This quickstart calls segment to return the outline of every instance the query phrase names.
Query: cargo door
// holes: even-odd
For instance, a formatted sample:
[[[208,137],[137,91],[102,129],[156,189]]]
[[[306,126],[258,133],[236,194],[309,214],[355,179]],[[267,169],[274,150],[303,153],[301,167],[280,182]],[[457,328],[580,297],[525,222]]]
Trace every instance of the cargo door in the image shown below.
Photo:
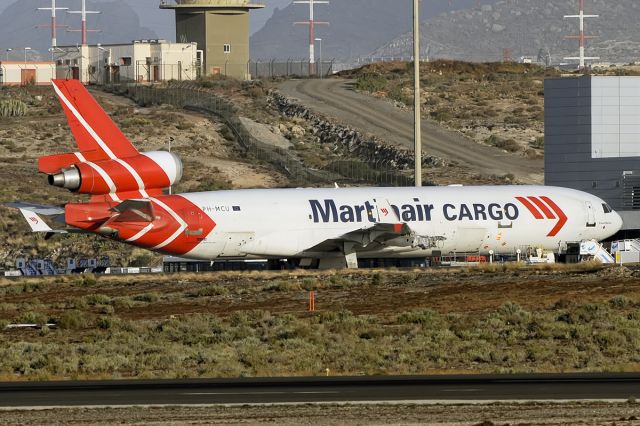
[[[242,249],[246,244],[251,243],[254,239],[255,233],[251,232],[228,232],[221,235],[224,240],[224,248],[218,257],[246,257],[247,255]]]
[[[32,85],[36,83],[36,70],[34,69],[22,69],[21,72],[21,84],[24,85]]]
[[[586,212],[587,216],[586,225],[588,227],[595,227],[596,225],[594,208],[591,202],[587,201],[585,204]]]
[[[182,211],[182,215],[188,227],[184,231],[188,241],[195,242],[201,241],[206,237],[203,233],[202,218],[203,212],[199,209],[188,209]]]
[[[465,252],[470,252],[475,253],[479,251],[487,237],[488,232],[487,228],[473,227],[466,227],[462,228],[458,228],[451,236],[451,240],[456,241],[456,247],[451,250],[460,253]]]

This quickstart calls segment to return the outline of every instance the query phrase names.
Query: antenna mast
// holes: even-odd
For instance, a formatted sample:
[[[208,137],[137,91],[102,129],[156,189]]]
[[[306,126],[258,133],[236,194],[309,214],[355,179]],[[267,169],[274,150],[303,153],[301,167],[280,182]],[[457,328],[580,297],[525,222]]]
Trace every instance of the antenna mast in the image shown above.
[[[578,57],[565,57],[564,60],[579,60],[579,70],[583,70],[585,67],[585,60],[599,60],[599,57],[585,57],[585,40],[594,38],[594,36],[585,36],[584,31],[584,18],[596,18],[600,15],[584,15],[584,6],[585,0],[579,0],[579,15],[565,15],[564,18],[579,18],[580,30],[579,35],[575,36],[566,36],[566,38],[571,39],[579,39],[579,45],[580,51]]]
[[[87,32],[98,32],[98,30],[87,30],[87,19],[86,14],[100,14],[100,11],[86,11],[86,0],[82,0],[81,10],[77,11],[78,10],[72,11],[67,11],[67,13],[74,14],[81,14],[82,20],[81,29],[68,30],[66,31],[73,32],[81,32],[82,46],[87,45]]]
[[[294,25],[309,25],[309,74],[314,76],[315,72],[315,25],[329,25],[329,22],[323,22],[315,21],[314,16],[314,4],[329,4],[329,1],[323,0],[297,0],[292,2],[295,4],[309,4],[309,21],[295,22]]]
[[[68,8],[60,7],[56,7],[56,0],[51,0],[51,7],[41,7],[36,10],[51,10],[51,25],[42,25],[36,26],[40,28],[45,27],[51,27],[51,47],[53,48],[57,47],[57,28],[65,28],[66,26],[57,26],[56,10],[68,10]]]

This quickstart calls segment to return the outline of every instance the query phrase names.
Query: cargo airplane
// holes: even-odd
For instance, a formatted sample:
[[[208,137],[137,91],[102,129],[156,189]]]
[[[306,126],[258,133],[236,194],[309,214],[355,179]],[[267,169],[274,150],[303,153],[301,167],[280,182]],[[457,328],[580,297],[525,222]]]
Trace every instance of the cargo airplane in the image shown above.
[[[53,85],[77,143],[77,152],[40,157],[38,164],[40,172],[46,174],[50,185],[90,196],[89,201],[56,207],[19,202],[8,204],[20,209],[34,231],[49,234],[75,232],[91,233],[158,252],[193,259],[299,259],[305,264],[313,263],[321,267],[357,267],[357,258],[423,257],[438,253],[513,254],[519,249],[536,248],[557,252],[568,242],[606,239],[621,229],[622,219],[603,200],[590,194],[565,188],[538,186],[474,186],[373,188],[285,189],[236,190],[178,194],[167,194],[165,190],[182,178],[182,163],[175,154],[166,151],[139,153],[79,81],[54,79]],[[54,230],[39,216],[49,216],[67,225],[64,229]]]

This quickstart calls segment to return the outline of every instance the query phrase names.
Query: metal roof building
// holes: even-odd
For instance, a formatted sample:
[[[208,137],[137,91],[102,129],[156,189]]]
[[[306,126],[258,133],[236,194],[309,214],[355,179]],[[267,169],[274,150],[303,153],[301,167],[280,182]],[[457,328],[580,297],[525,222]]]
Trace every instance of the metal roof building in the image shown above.
[[[596,76],[585,76],[577,78],[554,78],[545,80],[545,184],[573,188],[594,194],[605,200],[623,217],[625,230],[640,230],[640,77]]]

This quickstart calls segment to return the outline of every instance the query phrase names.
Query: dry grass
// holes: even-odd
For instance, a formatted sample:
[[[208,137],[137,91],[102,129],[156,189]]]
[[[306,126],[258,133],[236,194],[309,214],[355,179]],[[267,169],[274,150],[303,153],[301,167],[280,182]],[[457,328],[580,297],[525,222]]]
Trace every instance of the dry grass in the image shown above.
[[[626,284],[623,288],[606,289],[610,275],[620,270],[603,269],[597,263],[574,266],[551,266],[493,265],[455,270],[421,271],[371,271],[311,273],[236,273],[133,277],[78,277],[74,279],[46,279],[15,282],[1,286],[0,323],[56,321],[57,330],[13,330],[0,333],[0,375],[6,379],[153,377],[219,377],[323,374],[328,367],[333,374],[409,374],[459,372],[611,371],[632,371],[640,366],[640,312],[639,281],[631,270],[616,276],[615,282]],[[318,291],[318,313],[305,313],[307,290]],[[455,303],[448,301],[450,292],[464,298]],[[579,299],[571,295],[575,292],[592,295]]]

